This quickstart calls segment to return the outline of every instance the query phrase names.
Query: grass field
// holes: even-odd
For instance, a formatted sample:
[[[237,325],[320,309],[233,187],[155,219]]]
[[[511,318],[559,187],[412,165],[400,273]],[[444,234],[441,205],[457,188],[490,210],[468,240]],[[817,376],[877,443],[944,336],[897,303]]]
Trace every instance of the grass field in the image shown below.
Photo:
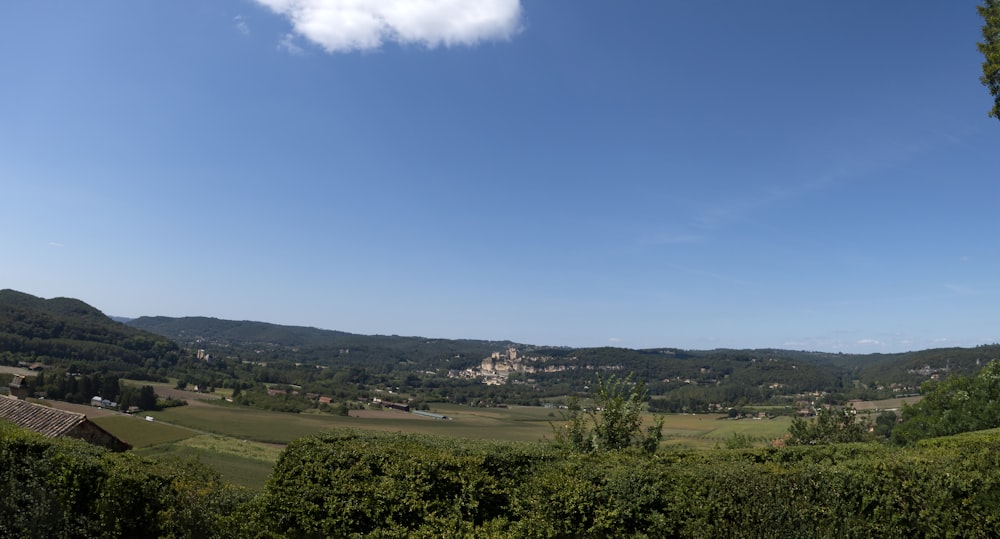
[[[93,419],[100,426],[132,444],[139,454],[156,458],[193,458],[215,469],[228,481],[254,488],[262,487],[284,445],[297,438],[345,427],[367,430],[422,433],[440,436],[534,442],[554,439],[553,425],[561,422],[560,410],[540,407],[477,408],[459,405],[434,405],[430,411],[450,418],[442,420],[391,410],[363,413],[357,418],[314,413],[292,414],[266,411],[229,405],[217,400],[199,400],[183,406],[142,414],[152,416],[156,421],[146,421],[141,418],[118,415]],[[672,415],[664,415],[664,447],[707,449],[722,446],[736,434],[749,437],[761,446],[786,434],[792,418],[730,420],[724,415]],[[647,416],[644,424],[651,424],[652,418]]]
[[[664,423],[664,440],[667,445],[697,449],[709,449],[719,446],[725,446],[725,442],[737,434],[755,439],[757,445],[766,445],[769,441],[780,438],[786,434],[791,423],[791,417],[783,416],[772,419],[747,419],[733,420],[724,415],[710,414],[698,414],[696,415],[666,415]]]
[[[424,418],[401,412],[387,412],[375,417],[349,417],[315,414],[291,414],[204,403],[149,413],[158,420],[198,430],[241,439],[269,443],[284,444],[300,437],[337,428],[347,427],[370,430],[415,432],[442,436],[519,441],[537,441],[553,438],[552,424],[560,422],[559,410],[537,407],[479,408],[457,405],[434,406],[431,411],[448,416],[448,420]],[[669,443],[701,448],[725,441],[736,433],[764,440],[779,438],[787,431],[791,418],[730,420],[721,415],[664,415],[664,438]],[[647,425],[652,418],[646,417]]]
[[[262,488],[271,472],[275,463],[283,448],[279,446],[270,446],[258,443],[240,441],[232,438],[213,435],[198,435],[175,442],[162,444],[138,450],[137,454],[156,459],[192,459],[215,470],[225,481],[255,489]]]
[[[138,416],[118,415],[90,418],[95,423],[120,439],[127,442],[137,449],[147,447],[179,441],[196,435],[198,433],[189,429],[157,422],[149,422]]]

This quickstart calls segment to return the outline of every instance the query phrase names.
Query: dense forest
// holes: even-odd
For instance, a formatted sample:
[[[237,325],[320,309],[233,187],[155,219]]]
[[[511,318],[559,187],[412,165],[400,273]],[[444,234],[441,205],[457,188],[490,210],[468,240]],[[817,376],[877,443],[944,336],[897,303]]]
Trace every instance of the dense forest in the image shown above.
[[[153,374],[166,371],[175,365],[180,355],[180,348],[169,339],[115,322],[96,309],[77,299],[65,298],[43,299],[12,290],[0,290],[0,361],[6,363],[25,362],[68,366],[72,372],[85,372],[108,371]]]

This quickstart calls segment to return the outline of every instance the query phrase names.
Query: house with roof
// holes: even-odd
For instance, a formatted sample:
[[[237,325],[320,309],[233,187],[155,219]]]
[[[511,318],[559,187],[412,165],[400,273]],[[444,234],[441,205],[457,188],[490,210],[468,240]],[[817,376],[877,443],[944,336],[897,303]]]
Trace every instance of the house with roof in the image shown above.
[[[129,444],[119,439],[91,421],[83,414],[61,410],[10,397],[0,396],[0,420],[5,420],[48,437],[67,437],[80,439],[116,452],[126,451],[131,448]]]

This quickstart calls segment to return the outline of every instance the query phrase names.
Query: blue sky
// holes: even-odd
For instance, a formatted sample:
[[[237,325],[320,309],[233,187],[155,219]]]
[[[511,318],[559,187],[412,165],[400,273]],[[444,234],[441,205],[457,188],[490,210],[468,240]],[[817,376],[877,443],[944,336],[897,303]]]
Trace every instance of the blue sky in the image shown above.
[[[370,2],[307,0],[176,2],[7,2],[0,4],[0,285],[44,297],[75,296],[112,315],[199,315],[313,326],[359,333],[512,340],[541,345],[709,348],[773,347],[846,352],[888,352],[1000,342],[1000,247],[998,222],[1000,123],[986,116],[992,100],[980,82],[979,26],[974,0],[804,2],[527,0]]]

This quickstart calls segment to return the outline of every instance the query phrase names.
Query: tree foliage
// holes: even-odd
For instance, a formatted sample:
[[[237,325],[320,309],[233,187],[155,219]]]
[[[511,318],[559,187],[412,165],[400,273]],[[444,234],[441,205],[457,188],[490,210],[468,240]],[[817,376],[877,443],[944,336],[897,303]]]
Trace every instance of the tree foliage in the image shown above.
[[[984,431],[928,440],[907,448],[878,444],[848,444],[647,454],[629,451],[569,453],[551,445],[450,439],[419,435],[339,430],[293,441],[281,456],[265,489],[257,494],[219,484],[217,476],[197,464],[153,462],[130,454],[113,454],[80,441],[48,439],[0,421],[0,537],[317,537],[595,538],[642,537],[995,537],[1000,521],[1000,431]]]
[[[984,55],[983,74],[980,80],[989,90],[994,99],[994,104],[988,115],[1000,119],[1000,0],[985,0],[985,4],[976,8],[984,21],[982,32],[983,41],[978,43],[978,49]]]
[[[581,407],[578,398],[573,398],[568,406],[568,412],[564,415],[565,425],[560,428],[555,426],[557,443],[579,452],[606,451],[615,451],[638,447],[649,454],[655,452],[662,438],[662,417],[655,418],[653,425],[643,429],[642,413],[648,398],[648,393],[643,382],[632,383],[631,376],[619,380],[613,375],[607,379],[598,376],[598,388],[594,395],[594,407],[585,410]]]
[[[241,530],[246,515],[235,517],[251,500],[251,492],[223,484],[214,472],[195,462],[153,462],[129,453],[112,453],[79,440],[46,438],[0,420],[0,493],[0,537],[128,538],[143,537],[244,537],[250,530]]]
[[[820,408],[816,416],[808,420],[800,417],[794,418],[789,429],[790,436],[788,443],[792,445],[817,445],[866,441],[870,438],[868,434],[868,423],[858,419],[856,410],[849,408],[836,409],[832,408]]]
[[[988,433],[922,447],[901,448],[880,444],[851,444],[647,455],[620,451],[567,454],[553,446],[434,438],[425,436],[338,431],[293,442],[281,458],[257,506],[254,528],[259,535],[289,537],[468,537],[516,538],[569,537],[984,537],[995,536],[1000,520],[1000,454],[995,449],[1000,433]]]
[[[904,444],[928,437],[944,436],[971,431],[1000,427],[1000,361],[994,360],[989,363],[975,376],[951,376],[940,382],[927,382],[923,388],[924,398],[914,405],[903,407],[902,422],[892,430],[892,440],[897,443]]]

